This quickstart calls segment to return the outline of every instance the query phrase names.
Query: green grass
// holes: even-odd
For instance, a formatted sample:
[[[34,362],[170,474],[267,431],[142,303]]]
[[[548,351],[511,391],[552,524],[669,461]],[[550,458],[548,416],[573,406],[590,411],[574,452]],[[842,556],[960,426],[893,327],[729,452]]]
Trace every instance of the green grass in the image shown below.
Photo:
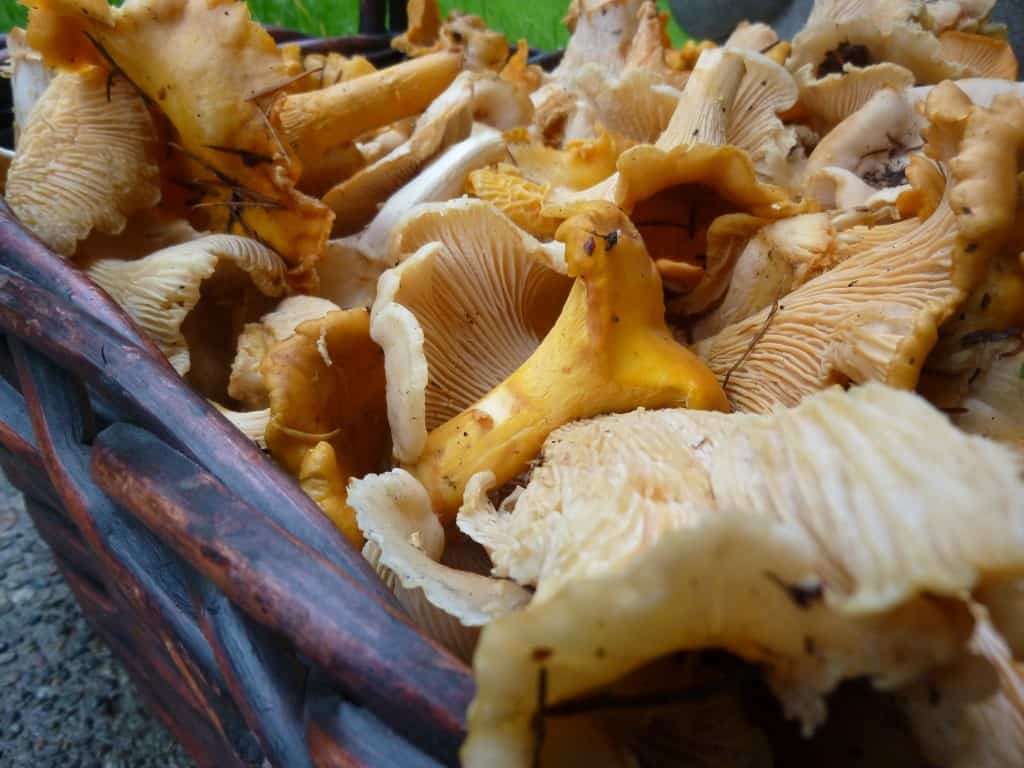
[[[454,8],[482,15],[492,28],[502,31],[513,41],[525,36],[532,46],[549,50],[564,46],[568,34],[561,22],[568,4],[568,0],[442,0],[441,5],[445,11]],[[358,23],[358,0],[249,0],[254,15],[263,22],[285,26],[316,35],[340,35],[355,33]],[[24,26],[27,15],[25,8],[13,0],[0,0],[0,29],[5,31],[15,25]],[[687,38],[673,21],[670,26],[670,34],[677,45]],[[662,0],[658,5],[667,9],[667,4]]]

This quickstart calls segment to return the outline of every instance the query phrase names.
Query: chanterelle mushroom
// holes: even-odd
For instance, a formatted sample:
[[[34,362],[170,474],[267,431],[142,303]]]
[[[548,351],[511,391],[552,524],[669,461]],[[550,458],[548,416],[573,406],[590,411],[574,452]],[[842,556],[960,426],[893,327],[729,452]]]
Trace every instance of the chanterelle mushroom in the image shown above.
[[[347,505],[345,491],[348,480],[379,469],[386,455],[389,441],[386,419],[383,353],[369,337],[369,312],[363,308],[332,312],[298,326],[292,336],[274,347],[264,359],[261,370],[269,398],[271,417],[265,437],[272,456],[289,472],[302,480],[320,506],[354,543],[361,543],[353,512]]]
[[[19,219],[54,251],[66,256],[73,255],[79,242],[94,230],[111,234],[121,233],[132,213],[153,206],[160,200],[159,170],[156,164],[156,135],[145,104],[131,85],[119,78],[108,86],[106,71],[99,67],[88,67],[79,72],[58,74],[35,103],[20,133],[17,150],[7,174],[6,199]]]
[[[247,323],[240,335],[227,390],[230,397],[251,409],[266,409],[269,404],[260,369],[263,359],[274,345],[292,336],[298,326],[307,321],[321,318],[330,312],[340,309],[337,305],[324,299],[308,296],[294,296],[285,299],[271,312],[260,318],[259,322]]]
[[[297,269],[289,277],[296,286],[309,281],[309,270],[321,256],[331,227],[331,211],[322,204],[295,189],[301,170],[267,121],[264,110],[271,98],[291,83],[297,72],[266,30],[252,20],[247,4],[225,0],[139,0],[115,9],[89,0],[43,0],[34,4],[28,29],[29,43],[42,52],[48,63],[76,71],[91,62],[105,69],[115,65],[120,75],[144,93],[151,104],[169,119],[177,135],[171,143],[170,159],[181,164],[181,177],[204,204],[193,211],[202,227],[257,237]]]
[[[500,384],[529,358],[552,326],[571,286],[560,244],[544,245],[527,234],[486,203],[469,199],[419,207],[404,220],[392,236],[391,252],[403,262],[382,276],[372,314],[371,334],[384,350],[388,376],[388,406],[395,456],[405,463],[417,462],[424,449],[428,432],[445,423]]]
[[[594,203],[561,225],[556,237],[564,243],[569,276],[577,278],[556,322],[531,355],[503,382],[429,433],[418,458],[410,469],[429,491],[436,513],[446,517],[459,505],[466,483],[476,472],[491,470],[501,484],[511,479],[528,465],[552,429],[574,419],[640,407],[684,406],[699,409],[728,409],[722,390],[707,369],[685,348],[675,342],[665,324],[661,283],[637,230],[622,212],[608,203]]]
[[[1000,245],[1013,219],[1017,202],[1016,162],[1007,162],[1006,150],[1021,145],[1020,103],[1000,100],[998,110],[974,106],[953,84],[945,84],[930,94],[926,109],[929,120],[927,153],[942,160],[942,168],[918,156],[910,167],[910,176],[916,176],[915,192],[936,202],[921,211],[917,227],[909,231],[905,222],[876,228],[868,247],[758,313],[699,343],[696,350],[723,382],[735,408],[766,412],[774,403],[795,404],[804,394],[837,382],[878,380],[897,387],[914,388],[928,354],[936,343],[938,327],[963,303],[982,276],[993,250]],[[879,238],[892,231],[890,242]]]
[[[272,307],[271,297],[281,297],[285,292],[285,265],[278,255],[257,241],[232,235],[209,235],[158,251],[138,260],[98,259],[84,265],[85,273],[111,295],[157,344],[177,371],[205,395],[219,401],[225,400],[231,361],[235,353],[236,340],[245,323],[256,319]]]
[[[760,666],[788,714],[812,729],[826,717],[821,698],[845,679],[867,675],[882,690],[905,685],[929,670],[964,656],[973,621],[964,597],[990,581],[1005,581],[1024,571],[1024,491],[1018,458],[1001,446],[960,433],[920,397],[871,384],[845,393],[836,389],[810,397],[795,409],[758,417],[675,410],[635,412],[571,424],[552,434],[525,490],[495,510],[486,497],[490,476],[474,479],[459,517],[460,527],[489,548],[497,574],[537,587],[533,602],[522,612],[493,621],[484,631],[474,661],[478,693],[469,713],[469,737],[461,757],[467,766],[514,766],[540,747],[532,721],[540,704],[553,714],[561,702],[580,701],[639,666],[682,650],[721,648]]]
[[[471,657],[481,627],[495,618],[520,608],[529,601],[530,592],[511,582],[460,569],[448,563],[453,548],[431,507],[428,494],[406,470],[397,469],[383,475],[370,475],[351,483],[348,501],[356,511],[356,519],[366,542],[363,553],[423,631],[467,660]]]

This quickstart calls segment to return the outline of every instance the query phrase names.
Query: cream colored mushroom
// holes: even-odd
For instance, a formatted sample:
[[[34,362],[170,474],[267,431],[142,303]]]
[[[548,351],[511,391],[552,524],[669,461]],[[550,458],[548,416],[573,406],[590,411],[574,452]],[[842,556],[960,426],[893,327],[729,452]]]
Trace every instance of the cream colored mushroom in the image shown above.
[[[107,71],[99,67],[88,67],[82,71],[58,73],[32,108],[19,140],[17,150],[6,178],[6,200],[23,224],[63,257],[74,255],[78,243],[95,230],[116,235],[125,229],[130,214],[155,205],[160,200],[159,171],[155,161],[156,137],[146,105],[131,85],[119,78],[108,84]]]
[[[1024,669],[1012,656],[1004,640],[993,627],[982,608],[976,610],[978,622],[971,643],[971,651],[976,654],[931,674],[924,680],[899,695],[927,758],[955,768],[973,768],[980,765],[989,768],[1010,768],[1018,763],[1024,746]]]
[[[444,150],[471,135],[474,119],[491,120],[502,129],[529,122],[532,105],[516,86],[488,73],[463,72],[428,108],[417,121],[411,137],[384,157],[332,188],[322,199],[336,212],[334,235],[353,235],[370,222],[382,204]]]
[[[821,78],[814,78],[809,68],[804,68],[795,74],[800,93],[799,106],[812,126],[821,133],[826,133],[864,106],[877,92],[886,89],[902,92],[914,85],[914,74],[904,67],[887,62],[863,68],[846,66],[841,72],[831,73]]]
[[[9,58],[12,96],[15,145],[27,125],[31,109],[43,94],[55,74],[54,70],[46,65],[41,54],[29,46],[24,29],[16,27],[9,31],[6,39]]]
[[[767,413],[775,403],[793,405],[809,393],[835,383],[877,381],[904,388],[914,388],[922,366],[937,337],[937,327],[967,296],[954,280],[953,271],[957,261],[969,259],[947,196],[936,212],[910,232],[896,224],[892,239],[849,258],[753,315],[700,342],[695,349],[719,377],[735,409]]]
[[[340,309],[334,302],[311,296],[295,296],[286,298],[271,312],[266,314],[256,322],[246,324],[239,337],[227,390],[230,397],[253,410],[269,408],[269,400],[260,370],[261,363],[272,346],[293,335],[297,327],[304,322],[321,318],[328,313]]]
[[[245,322],[256,319],[272,307],[271,297],[281,297],[285,292],[285,264],[278,255],[257,241],[230,235],[209,235],[156,252],[138,260],[98,259],[84,266],[86,274],[116,300],[154,341],[178,372],[205,395],[221,402],[225,401],[230,367],[238,336]]]
[[[356,520],[366,540],[363,553],[415,622],[425,633],[467,661],[471,658],[481,627],[495,618],[518,610],[530,600],[530,592],[511,582],[445,565],[446,533],[431,508],[429,496],[420,484],[405,470],[397,469],[383,475],[369,475],[351,482],[347,501],[356,511]]]
[[[267,450],[266,435],[266,430],[270,420],[270,412],[269,408],[251,411],[233,411],[213,401],[213,406],[229,421],[250,440],[263,450]]]
[[[406,255],[400,265],[382,275],[372,313],[371,336],[384,349],[388,388],[388,412],[395,456],[406,464],[418,460],[430,430],[444,423],[501,383],[531,355],[553,324],[573,282],[566,274],[562,244],[542,245],[486,203],[469,199],[419,207],[403,221],[392,237],[391,253]]]
[[[396,263],[388,248],[388,240],[401,219],[419,204],[431,202],[441,202],[462,196],[469,175],[475,170],[501,160],[508,155],[501,134],[487,126],[476,125],[470,137],[449,147],[407,184],[390,197],[367,227],[358,234],[330,241],[324,259],[319,267],[320,283],[318,293],[343,308],[372,305],[380,275]]]
[[[525,489],[495,509],[487,499],[488,477],[475,478],[458,519],[459,526],[489,549],[497,575],[537,587],[533,601],[519,614],[495,620],[484,631],[473,663],[479,692],[469,712],[469,736],[462,754],[465,766],[513,766],[541,747],[530,724],[540,701],[550,718],[562,703],[579,702],[644,664],[689,649],[721,648],[761,667],[788,717],[800,719],[807,733],[826,718],[822,698],[844,680],[867,675],[881,690],[903,686],[965,655],[973,621],[966,598],[988,582],[1005,581],[1024,571],[1024,492],[1018,459],[1003,447],[959,432],[920,397],[871,384],[845,393],[835,388],[807,399],[799,407],[762,416],[727,415],[678,410],[642,411],[579,422],[553,433]],[[659,680],[661,690],[677,690],[672,680]]]
[[[884,89],[877,92],[859,109],[841,122],[820,141],[811,154],[803,171],[805,183],[810,188],[809,192],[821,201],[829,195],[816,188],[821,185],[827,187],[828,169],[840,168],[850,171],[874,189],[900,186],[906,184],[905,171],[910,153],[922,150],[921,128],[924,123],[902,91]]]

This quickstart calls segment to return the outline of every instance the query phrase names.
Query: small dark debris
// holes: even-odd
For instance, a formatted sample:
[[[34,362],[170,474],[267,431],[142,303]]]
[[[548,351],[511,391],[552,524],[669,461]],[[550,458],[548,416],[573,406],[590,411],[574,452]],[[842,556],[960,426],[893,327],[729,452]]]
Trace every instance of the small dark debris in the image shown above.
[[[981,309],[984,310],[990,306],[992,299],[991,295],[986,291],[983,295],[980,305]]]
[[[842,41],[837,48],[827,52],[822,62],[817,68],[817,77],[821,78],[831,74],[842,74],[844,65],[848,63],[860,68],[866,67],[873,63],[870,52],[866,46]]]
[[[532,650],[531,659],[536,662],[544,662],[552,656],[554,652],[552,649],[544,647],[539,647]]]
[[[805,610],[824,598],[824,587],[821,583],[813,584],[788,584],[777,575],[771,572],[766,572],[765,577],[774,582],[784,590],[796,606]]]

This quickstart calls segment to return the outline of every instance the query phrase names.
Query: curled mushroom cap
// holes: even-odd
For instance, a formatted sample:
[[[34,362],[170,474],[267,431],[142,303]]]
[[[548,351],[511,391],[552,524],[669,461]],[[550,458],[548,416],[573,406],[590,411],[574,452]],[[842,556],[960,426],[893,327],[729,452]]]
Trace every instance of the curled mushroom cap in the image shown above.
[[[719,300],[712,309],[695,323],[692,329],[692,337],[696,340],[704,339],[731,324],[745,319],[839,262],[843,258],[831,217],[824,213],[811,213],[767,223],[757,219],[730,227],[726,221],[716,222],[709,233],[709,259],[715,255],[725,281],[707,280],[709,290],[717,284],[718,290],[709,296],[704,307],[694,303],[699,295],[683,295],[672,308],[691,313],[710,306],[712,300]]]
[[[878,380],[899,387],[915,387],[924,362],[938,338],[937,328],[961,306],[983,275],[991,254],[1006,235],[1017,209],[1016,163],[1006,161],[1008,148],[1014,158],[1022,137],[1017,100],[1000,101],[991,109],[974,106],[953,84],[945,84],[930,94],[926,109],[929,120],[927,152],[944,160],[946,172],[924,160],[909,169],[920,178],[914,190],[936,198],[930,209],[924,207],[913,231],[904,223],[878,228],[867,247],[767,308],[701,342],[696,349],[720,377],[729,379],[726,389],[735,406],[742,410],[766,411],[775,402],[794,404],[805,393],[836,382]],[[876,238],[893,235],[888,243]]]
[[[680,99],[681,91],[665,82],[662,77],[648,69],[633,66],[621,71],[610,71],[596,64],[588,64],[580,68],[573,76],[571,86],[573,92],[584,99],[595,121],[608,130],[637,142],[654,143],[667,127]]]
[[[570,289],[560,246],[542,245],[486,203],[467,199],[450,203],[422,206],[405,219],[393,236],[392,253],[412,254],[382,276],[372,315],[372,337],[383,347],[388,374],[388,408],[395,456],[407,464],[419,459],[427,440],[427,434],[491,391],[526,361],[550,329]]]
[[[355,531],[354,512],[347,506],[344,490],[348,480],[378,470],[386,456],[389,440],[386,419],[383,353],[369,337],[369,313],[364,308],[332,312],[298,326],[292,336],[272,348],[263,361],[261,369],[269,399],[271,418],[265,434],[269,451],[282,466],[316,492],[311,494],[338,527],[352,538]],[[329,443],[330,451],[320,445]]]
[[[549,192],[549,186],[535,183],[524,177],[521,169],[506,163],[501,163],[496,166],[477,170],[469,175],[466,186],[467,192],[493,205],[518,226],[535,237],[546,239],[553,238],[562,220],[556,217],[546,216],[543,211]]]
[[[516,584],[443,564],[442,559],[447,553],[445,531],[431,509],[429,497],[420,484],[405,470],[397,469],[383,475],[370,475],[352,482],[348,498],[357,515],[357,522],[367,542],[362,552],[423,631],[467,661],[471,656],[481,627],[497,617],[517,610],[529,601],[530,593]]]
[[[285,299],[271,312],[260,318],[258,322],[246,324],[240,335],[228,385],[228,395],[251,409],[266,409],[269,404],[260,369],[263,359],[273,346],[294,334],[296,327],[307,321],[320,318],[328,313],[340,309],[334,303],[316,297],[306,296],[293,296]]]
[[[968,257],[947,198],[937,211],[910,232],[896,224],[893,239],[853,256],[748,318],[727,327],[697,345],[696,350],[720,379],[736,409],[765,413],[776,403],[796,404],[805,394],[837,382],[875,380],[911,389],[937,336],[937,327],[963,300],[966,293],[953,282],[955,260]]]
[[[507,379],[429,433],[418,459],[409,469],[427,487],[436,513],[445,517],[458,507],[467,481],[479,471],[493,471],[499,485],[513,478],[526,467],[552,429],[563,423],[596,414],[645,407],[680,405],[692,408],[728,408],[719,386],[704,366],[685,348],[675,342],[665,324],[661,283],[636,229],[621,211],[606,203],[596,203],[564,222],[556,236],[564,244],[569,275],[577,278],[555,324],[532,353]]]
[[[788,176],[790,152],[797,146],[796,135],[779,121],[778,114],[792,107],[797,102],[798,88],[791,75],[780,65],[760,54],[742,49],[721,48],[706,51],[702,54],[683,92],[682,97],[670,123],[656,143],[658,149],[665,150],[701,144],[717,146],[727,144],[735,146],[749,154],[758,172],[767,180],[781,183]]]
[[[469,737],[462,755],[465,765],[515,765],[536,746],[530,724],[540,701],[552,713],[561,702],[579,701],[646,663],[687,649],[720,648],[760,665],[788,714],[813,729],[826,715],[820,698],[845,679],[867,675],[881,688],[897,687],[964,655],[973,622],[964,597],[990,579],[1010,578],[1024,567],[1024,522],[1018,460],[998,445],[963,435],[920,398],[875,385],[845,393],[836,389],[811,397],[794,410],[756,417],[675,410],[637,412],[576,423],[553,433],[526,489],[496,511],[477,488],[460,514],[460,526],[487,544],[498,574],[538,586],[533,602],[519,614],[499,619],[485,628],[474,661],[478,693],[469,713]]]
[[[817,77],[845,70],[848,66],[867,68],[879,62],[891,62],[902,66],[913,72],[918,82],[932,83],[973,74],[967,65],[946,57],[934,32],[923,27],[919,20],[921,3],[916,0],[815,0],[813,9],[804,28],[793,38],[791,55],[786,65],[794,72],[806,67]]]
[[[209,235],[158,251],[138,260],[98,259],[84,266],[86,274],[114,298],[156,343],[177,371],[207,396],[221,401],[225,399],[228,375],[237,337],[244,323],[257,318],[273,305],[268,297],[281,297],[285,291],[285,265],[278,255],[257,241],[230,235]]]
[[[319,267],[320,284],[318,292],[343,308],[373,305],[378,280],[383,271],[394,265],[401,254],[390,254],[387,243],[401,219],[413,208],[424,203],[445,201],[461,196],[472,171],[505,158],[507,154],[500,132],[477,124],[471,136],[449,147],[404,186],[391,196],[364,230],[355,235],[330,241],[324,259]]]
[[[155,162],[155,133],[145,104],[130,84],[118,79],[107,88],[107,73],[99,67],[90,67],[78,73],[58,73],[35,104],[21,132],[16,153],[7,175],[6,200],[22,222],[56,252],[69,257],[92,231],[116,234],[123,230],[131,213],[155,205],[160,199],[159,170]]]
[[[902,91],[883,89],[878,91],[860,108],[841,122],[820,141],[811,154],[803,171],[806,184],[814,186],[815,176],[827,168],[841,168],[851,171],[874,188],[898,186],[906,182],[905,173],[909,152],[921,150],[921,120]]]
[[[867,68],[852,68],[820,78],[811,78],[807,69],[801,70],[796,76],[800,92],[799,104],[813,128],[824,134],[861,108],[879,91],[885,89],[903,91],[914,85],[914,74],[902,66],[884,62]]]
[[[985,78],[1000,78],[1012,81],[1018,80],[1018,63],[1012,48],[1007,40],[953,30],[949,30],[938,36],[942,53],[948,60],[959,62],[972,76]]]
[[[35,5],[28,31],[30,42],[52,62],[77,70],[86,62],[115,67],[167,117],[178,136],[171,146],[181,148],[169,158],[182,166],[179,172],[204,204],[194,214],[207,229],[257,237],[297,268],[289,277],[298,286],[309,279],[309,270],[322,254],[331,225],[331,210],[294,189],[301,170],[268,124],[264,110],[273,94],[288,87],[298,73],[263,27],[253,21],[246,4],[219,0],[141,0],[110,11],[91,0],[45,0]]]

